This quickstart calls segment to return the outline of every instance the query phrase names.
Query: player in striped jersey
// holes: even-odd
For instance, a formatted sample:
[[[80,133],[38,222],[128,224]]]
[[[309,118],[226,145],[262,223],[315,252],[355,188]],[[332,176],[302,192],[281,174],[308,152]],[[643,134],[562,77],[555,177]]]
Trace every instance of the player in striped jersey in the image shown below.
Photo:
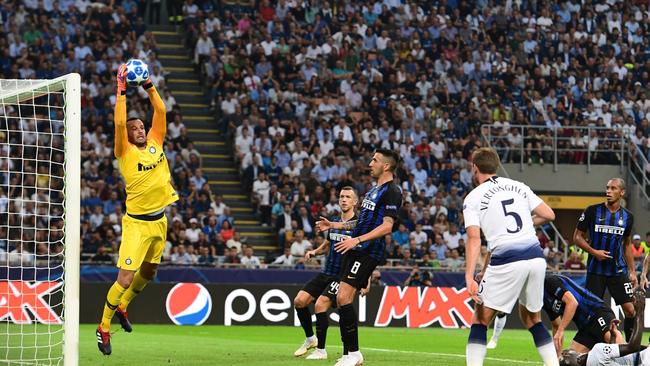
[[[564,331],[569,324],[573,320],[578,330],[569,348],[583,354],[587,352],[597,343],[602,342],[609,343],[611,336],[609,330],[609,325],[616,318],[612,310],[605,306],[604,302],[594,294],[583,288],[567,277],[562,275],[547,275],[544,282],[544,309],[552,323],[554,341],[558,356],[563,347]],[[623,342],[622,334],[615,330],[613,342]]]
[[[628,344],[615,344],[599,343],[594,346],[592,350],[587,353],[580,353],[573,350],[564,350],[560,359],[560,366],[645,366],[650,365],[650,349],[640,345],[641,341],[644,323],[645,299],[645,291],[634,291],[633,298],[633,302],[636,315],[634,321],[633,331]],[[610,329],[611,333],[617,331],[617,327],[615,322],[610,322]]]
[[[634,221],[633,214],[621,206],[621,200],[625,194],[625,181],[620,178],[613,178],[608,181],[606,188],[606,202],[587,207],[580,217],[574,233],[574,242],[582,249],[588,252],[586,288],[597,296],[603,298],[606,288],[617,304],[621,305],[625,315],[624,328],[626,337],[629,341],[634,324],[635,311],[632,302],[633,289],[637,287],[637,280],[630,237]],[[588,232],[589,243],[586,241]]]
[[[297,357],[305,355],[309,349],[317,347],[316,351],[307,358],[314,359],[328,359],[325,350],[325,341],[328,325],[327,310],[335,304],[339,286],[339,274],[343,256],[335,250],[334,244],[347,239],[351,237],[352,230],[343,228],[328,230],[324,243],[316,249],[308,251],[305,255],[305,259],[308,260],[317,255],[329,253],[323,271],[306,284],[303,289],[299,292],[294,300],[294,305],[300,322],[305,333],[306,339],[299,349],[293,353]],[[358,197],[354,188],[347,186],[342,188],[339,194],[339,203],[342,213],[340,222],[345,222],[356,219],[355,208],[358,202]],[[318,299],[315,306],[316,316],[316,326],[318,337],[315,336],[312,327],[311,315],[308,306]],[[335,222],[339,222],[336,218]]]
[[[366,193],[362,202],[358,220],[344,223],[334,223],[324,218],[316,223],[317,230],[321,232],[332,228],[339,229],[354,229],[352,237],[336,244],[336,250],[344,254],[341,270],[341,280],[337,300],[343,339],[348,348],[349,354],[340,359],[336,366],[357,366],[363,364],[363,357],[359,349],[357,316],[352,302],[357,291],[367,286],[368,280],[377,265],[384,260],[385,250],[384,236],[391,233],[401,205],[401,190],[393,180],[395,170],[399,161],[399,155],[391,150],[378,149],[369,164],[371,176],[376,180],[377,184]]]

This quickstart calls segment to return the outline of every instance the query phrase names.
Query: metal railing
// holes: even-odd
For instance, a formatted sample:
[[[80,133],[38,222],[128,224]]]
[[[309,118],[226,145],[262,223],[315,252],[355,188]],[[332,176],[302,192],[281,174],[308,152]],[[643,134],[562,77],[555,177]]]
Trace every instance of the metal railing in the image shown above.
[[[533,159],[553,164],[553,172],[557,171],[559,164],[585,164],[588,173],[594,164],[620,165],[620,172],[624,173],[624,161],[626,150],[626,138],[622,129],[586,126],[568,126],[556,127],[525,125],[512,125],[506,126],[482,125],[482,136],[491,147],[495,148],[501,157],[503,162],[519,163],[519,168],[522,172],[526,164],[531,164]],[[522,143],[512,143],[518,140]]]
[[[628,144],[629,150],[627,157],[628,162],[627,169],[628,176],[639,186],[639,191],[645,198],[645,207],[650,209],[650,163],[644,153],[639,146],[630,141]]]

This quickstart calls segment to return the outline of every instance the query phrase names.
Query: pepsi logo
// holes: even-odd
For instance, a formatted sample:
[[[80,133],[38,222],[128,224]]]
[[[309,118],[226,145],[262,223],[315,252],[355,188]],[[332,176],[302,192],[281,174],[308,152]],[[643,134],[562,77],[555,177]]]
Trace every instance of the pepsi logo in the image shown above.
[[[177,325],[201,325],[207,320],[211,312],[212,306],[212,299],[207,289],[199,283],[178,283],[169,291],[166,301],[166,307],[167,313],[171,321]]]

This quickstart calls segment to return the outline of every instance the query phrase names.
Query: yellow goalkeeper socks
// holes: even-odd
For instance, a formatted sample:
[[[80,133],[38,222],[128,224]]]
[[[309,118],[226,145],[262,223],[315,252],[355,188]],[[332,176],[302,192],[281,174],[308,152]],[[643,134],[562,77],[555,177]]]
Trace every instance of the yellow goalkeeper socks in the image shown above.
[[[137,296],[146,286],[151,280],[145,278],[141,276],[140,271],[137,271],[134,276],[132,283],[121,298],[121,302],[119,306],[121,310],[126,310],[128,306],[135,296]]]
[[[111,321],[114,315],[116,309],[122,297],[126,290],[126,289],[119,285],[117,281],[111,286],[108,292],[103,312],[102,320],[100,325],[102,330],[106,332],[110,330]]]

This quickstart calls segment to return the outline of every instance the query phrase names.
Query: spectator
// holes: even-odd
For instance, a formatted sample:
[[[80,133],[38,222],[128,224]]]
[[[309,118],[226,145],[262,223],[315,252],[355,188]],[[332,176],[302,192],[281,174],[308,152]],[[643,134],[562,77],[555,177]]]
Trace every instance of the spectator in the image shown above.
[[[461,258],[457,249],[451,249],[449,253],[449,258],[448,256],[445,260],[445,265],[449,270],[454,271],[458,271],[463,269],[465,265],[465,261]]]
[[[247,247],[244,251],[244,255],[241,259],[241,264],[245,266],[247,268],[260,268],[261,264],[261,263],[258,257],[253,255],[253,248],[251,247]]]
[[[224,243],[227,248],[236,248],[237,250],[237,254],[242,253],[242,242],[241,235],[239,232],[235,231],[233,237],[228,240]],[[225,241],[222,234],[221,239]]]
[[[204,246],[200,247],[200,254],[197,260],[197,264],[202,265],[212,266],[215,262],[215,259],[207,246]]]
[[[194,264],[192,258],[192,257],[187,251],[185,245],[181,244],[174,248],[176,250],[172,253],[171,258],[171,263],[173,264],[188,265]]]
[[[393,232],[392,235],[393,240],[399,245],[402,246],[408,246],[409,234],[406,229],[405,225],[400,223],[399,228],[398,226],[398,231]]]
[[[446,258],[446,254],[448,250],[448,249],[441,235],[436,233],[434,242],[432,246],[430,247],[429,252],[432,253],[436,252],[436,258],[439,260],[444,261]]]
[[[415,245],[418,249],[423,248],[423,246],[427,244],[428,240],[428,235],[423,231],[422,230],[422,225],[420,224],[416,224],[415,229],[415,231],[410,234],[410,239],[413,240]]]
[[[284,251],[283,255],[278,256],[272,263],[272,265],[276,265],[284,267],[289,267],[293,265],[294,259],[292,255],[291,254],[291,249],[289,248],[285,248]]]
[[[309,241],[304,238],[304,233],[302,230],[298,230],[295,234],[294,240],[290,247],[290,252],[293,257],[294,263],[304,257],[306,251],[311,249],[312,245]]]
[[[228,249],[224,258],[223,263],[223,264],[228,265],[234,265],[239,264],[241,263],[241,259],[237,251],[237,250],[238,249],[233,247]]]
[[[235,229],[231,226],[230,221],[225,220],[223,224],[219,233],[220,234],[222,238],[226,243],[233,238],[234,238],[235,233]]]
[[[186,229],[185,234],[188,241],[193,244],[197,243],[199,240],[199,235],[202,231],[202,230],[199,226],[199,221],[195,218],[191,218],[189,221],[190,225],[190,229]]]
[[[641,242],[641,236],[638,234],[634,234],[632,237],[631,245],[632,244],[631,248],[635,261],[642,261],[644,257],[644,248]]]
[[[582,270],[586,269],[586,267],[577,251],[572,251],[569,258],[564,264],[564,269],[575,270]]]

